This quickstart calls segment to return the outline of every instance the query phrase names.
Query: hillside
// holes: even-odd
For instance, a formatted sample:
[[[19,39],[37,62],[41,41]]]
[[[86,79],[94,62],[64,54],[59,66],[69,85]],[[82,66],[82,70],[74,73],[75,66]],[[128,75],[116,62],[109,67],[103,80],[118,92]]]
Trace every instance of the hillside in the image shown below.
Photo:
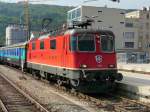
[[[67,11],[71,9],[72,7],[59,6],[49,5],[43,5],[35,4],[37,5],[30,4],[30,9],[31,25],[32,30],[40,30],[41,28],[41,22],[43,18],[47,18],[48,17],[52,18],[51,28],[61,25],[65,20],[66,22],[66,15]],[[4,43],[5,35],[5,27],[6,27],[8,23],[20,23],[20,19],[23,23],[24,16],[23,18],[23,12],[24,8],[23,4],[8,3],[4,3],[0,2],[0,44],[2,44]]]

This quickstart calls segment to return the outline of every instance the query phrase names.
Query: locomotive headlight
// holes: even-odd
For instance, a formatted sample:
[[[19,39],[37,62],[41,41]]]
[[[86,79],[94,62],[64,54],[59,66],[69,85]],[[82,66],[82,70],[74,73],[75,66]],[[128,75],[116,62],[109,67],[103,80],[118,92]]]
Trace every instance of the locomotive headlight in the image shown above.
[[[115,65],[113,64],[109,64],[108,67],[111,68],[115,68]]]
[[[87,68],[87,65],[86,64],[82,64],[81,67],[82,68]]]

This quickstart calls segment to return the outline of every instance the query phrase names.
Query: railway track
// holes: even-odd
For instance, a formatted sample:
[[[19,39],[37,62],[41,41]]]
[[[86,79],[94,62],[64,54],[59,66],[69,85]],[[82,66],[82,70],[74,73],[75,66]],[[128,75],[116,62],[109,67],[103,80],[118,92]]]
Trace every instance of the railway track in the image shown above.
[[[81,99],[85,100],[94,104],[95,104],[98,109],[103,109],[107,111],[114,112],[150,112],[150,104],[146,104],[138,101],[129,99],[118,95],[112,94],[99,95],[88,95],[78,92],[71,92],[70,90],[69,94],[70,93],[75,96]],[[58,90],[63,91],[61,90],[66,91],[68,92],[68,90],[65,89],[67,88],[62,87],[54,86],[58,88]]]
[[[103,109],[107,111],[114,112],[150,112],[150,104],[143,103],[138,101],[129,99],[115,94],[108,94],[104,96],[98,95],[88,95],[78,92],[69,90],[65,87],[63,86],[59,86],[55,84],[51,85],[51,86],[61,92],[66,92],[71,95],[80,98],[78,99],[82,99],[84,101],[91,102],[89,103],[94,104],[97,109]],[[17,69],[15,69],[11,67],[8,67],[18,72],[23,73]],[[42,80],[38,80],[40,81],[49,83],[48,81]],[[27,75],[30,76],[33,78],[31,74]]]
[[[20,89],[17,86],[4,76],[4,74],[0,72],[0,112],[50,112],[41,105]]]

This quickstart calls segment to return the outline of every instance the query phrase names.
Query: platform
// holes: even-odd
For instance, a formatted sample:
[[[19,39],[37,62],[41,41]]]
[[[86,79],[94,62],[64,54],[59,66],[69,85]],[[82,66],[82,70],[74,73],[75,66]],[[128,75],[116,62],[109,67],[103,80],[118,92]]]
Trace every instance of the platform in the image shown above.
[[[150,74],[150,64],[140,64],[132,63],[134,64],[130,63],[117,63],[117,65],[118,69],[126,71],[138,72],[141,73]]]
[[[123,74],[124,78],[121,82],[116,82],[118,83],[117,88],[119,92],[120,93],[129,97],[135,99],[145,102],[150,102],[150,75],[142,74],[138,73],[134,73],[128,72],[118,71]]]

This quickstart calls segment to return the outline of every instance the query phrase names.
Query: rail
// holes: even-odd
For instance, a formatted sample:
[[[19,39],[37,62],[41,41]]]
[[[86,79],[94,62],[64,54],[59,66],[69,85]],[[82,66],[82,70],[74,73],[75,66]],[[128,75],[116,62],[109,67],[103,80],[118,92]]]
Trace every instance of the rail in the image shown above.
[[[98,109],[102,109],[113,112],[150,112],[150,105],[146,103],[144,103],[134,100],[121,96],[118,95],[114,93],[112,94],[106,94],[106,97],[103,97],[100,95],[93,96],[85,94],[75,91],[73,91],[63,86],[59,86],[59,85],[54,84],[52,85],[48,85],[52,87],[54,87],[52,88],[59,90],[57,91],[68,93],[69,95],[73,95],[74,97],[78,97],[80,99],[84,101],[86,101],[90,102],[90,103],[95,105]],[[8,67],[16,71],[21,73],[22,75],[22,72],[20,70],[12,68],[13,67]],[[37,81],[41,81],[41,82],[49,84],[49,82],[44,80],[39,80]],[[27,73],[31,78],[33,78],[31,74]]]
[[[10,109],[12,109],[16,108],[16,109],[21,107],[17,107],[18,106],[18,101],[19,102],[21,102],[21,104],[19,104],[20,105],[22,104],[25,108],[29,108],[31,110],[30,108],[34,108],[32,109],[35,110],[37,112],[50,112],[39,103],[31,97],[18,87],[11,81],[1,72],[0,73],[0,77],[1,81],[0,84],[2,84],[2,88],[4,89],[4,92],[6,87],[8,92],[4,94],[7,94],[5,96],[3,93],[3,96],[1,93],[0,98],[1,98],[0,103],[1,106],[3,111],[6,112],[12,112],[14,111]],[[12,107],[15,105],[13,104],[6,104],[9,102],[6,100],[10,100],[10,102],[9,103],[12,101],[13,103],[13,100],[16,104],[17,102],[17,106],[16,107]],[[21,100],[24,99],[24,101]],[[3,101],[2,99],[3,97]],[[9,96],[6,96],[7,95]],[[5,106],[6,105],[8,106]]]

